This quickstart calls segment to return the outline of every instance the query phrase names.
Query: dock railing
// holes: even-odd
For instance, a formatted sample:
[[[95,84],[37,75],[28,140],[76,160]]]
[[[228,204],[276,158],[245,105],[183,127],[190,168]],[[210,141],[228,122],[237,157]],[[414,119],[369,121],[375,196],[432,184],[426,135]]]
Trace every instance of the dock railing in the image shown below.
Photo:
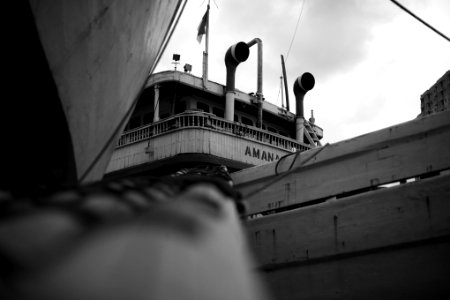
[[[154,123],[149,124],[123,133],[119,139],[117,147],[122,147],[164,134],[185,128],[197,127],[220,132],[227,134],[236,135],[249,140],[261,142],[287,150],[294,152],[298,150],[303,151],[311,149],[309,145],[303,144],[289,138],[251,126],[226,120],[218,117],[212,114],[199,112],[185,112]]]

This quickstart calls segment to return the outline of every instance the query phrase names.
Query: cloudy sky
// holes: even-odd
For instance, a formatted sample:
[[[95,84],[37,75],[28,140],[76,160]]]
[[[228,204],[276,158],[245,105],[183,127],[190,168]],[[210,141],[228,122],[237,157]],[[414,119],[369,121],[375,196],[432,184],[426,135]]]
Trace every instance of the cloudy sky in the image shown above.
[[[296,77],[307,71],[315,75],[316,87],[305,96],[305,113],[307,117],[313,108],[317,124],[324,129],[324,142],[336,142],[413,119],[420,113],[420,96],[450,68],[450,43],[415,19],[388,0],[216,0],[211,2],[210,19],[209,80],[225,84],[224,55],[229,46],[239,41],[247,42],[258,36],[263,42],[263,65],[264,79],[263,92],[265,100],[281,106],[280,84],[281,68],[281,53],[285,57],[292,112],[295,108],[292,85]],[[172,54],[176,53],[181,55],[179,71],[186,62],[193,66],[192,74],[201,76],[204,39],[200,45],[196,39],[198,26],[205,11],[208,0],[189,0],[177,27],[155,72],[173,69]],[[445,35],[450,37],[450,0],[398,0],[406,7]],[[250,48],[250,58],[238,67],[235,86],[246,93],[256,92],[256,70],[257,46]]]

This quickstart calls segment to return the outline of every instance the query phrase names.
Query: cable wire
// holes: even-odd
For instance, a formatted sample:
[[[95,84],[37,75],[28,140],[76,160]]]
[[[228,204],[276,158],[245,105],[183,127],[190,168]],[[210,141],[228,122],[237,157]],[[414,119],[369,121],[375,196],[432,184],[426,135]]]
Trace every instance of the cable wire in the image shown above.
[[[280,97],[282,87],[280,85],[280,88],[278,92],[278,94],[276,100],[277,102]]]
[[[320,148],[313,154],[308,158],[303,161],[301,161],[299,166],[293,168],[295,162],[300,156],[300,150],[295,153],[286,155],[282,157],[277,163],[275,167],[275,178],[263,186],[252,191],[243,196],[245,200],[246,199],[250,198],[261,192],[265,190],[289,175],[300,170],[307,162],[314,158],[321,152],[331,144],[327,143]],[[278,170],[279,161],[286,158],[286,157],[291,155],[295,155],[287,171],[283,173],[279,173]]]
[[[403,10],[415,18],[429,28],[439,35],[445,39],[450,42],[450,38],[445,35],[433,27],[423,20],[413,13],[408,9],[398,2],[394,0],[391,0],[391,1]]]
[[[300,21],[304,7],[305,1],[307,0],[302,0],[302,4],[299,16],[297,20],[297,22],[290,44],[286,57],[286,62],[287,62],[291,48],[292,48],[293,42],[295,38],[296,34]]]

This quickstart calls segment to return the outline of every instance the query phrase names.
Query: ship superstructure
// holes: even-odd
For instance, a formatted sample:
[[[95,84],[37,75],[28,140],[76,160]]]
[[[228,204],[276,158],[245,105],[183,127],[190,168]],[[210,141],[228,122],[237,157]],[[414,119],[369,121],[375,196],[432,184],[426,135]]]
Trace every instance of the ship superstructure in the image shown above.
[[[187,71],[183,72],[174,70],[154,74],[149,77],[146,86],[126,127],[118,143],[106,172],[106,177],[112,178],[134,175],[159,175],[173,172],[181,168],[196,166],[202,164],[225,165],[231,172],[253,166],[273,162],[288,154],[298,151],[304,151],[319,146],[324,132],[312,119],[305,120],[302,107],[303,96],[314,84],[314,78],[308,73],[299,79],[303,78],[304,84],[309,85],[299,97],[296,114],[268,102],[264,100],[259,90],[255,93],[245,93],[234,88],[234,71],[228,71],[226,86],[194,76]],[[231,47],[238,60],[247,60],[249,47],[257,42],[253,42],[246,44],[241,42]],[[235,61],[233,56],[227,60]]]

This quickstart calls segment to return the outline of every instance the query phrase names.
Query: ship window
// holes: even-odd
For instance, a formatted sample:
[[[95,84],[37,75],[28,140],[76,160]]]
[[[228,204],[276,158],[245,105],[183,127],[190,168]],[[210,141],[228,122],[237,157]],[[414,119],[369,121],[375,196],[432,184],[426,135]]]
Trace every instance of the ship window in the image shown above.
[[[241,122],[244,124],[253,126],[254,124],[252,120],[246,117],[242,116],[241,118]]]
[[[140,115],[138,116],[132,117],[129,122],[128,129],[133,129],[138,127],[141,126],[141,117]]]
[[[277,130],[272,127],[267,127],[267,130],[271,132],[277,133]]]
[[[214,114],[219,117],[223,118],[224,116],[224,110],[222,109],[217,107],[213,107],[212,109],[213,113]]]
[[[202,102],[198,101],[197,104],[197,109],[200,109],[204,111],[205,112],[209,112],[209,105],[206,104]]]

